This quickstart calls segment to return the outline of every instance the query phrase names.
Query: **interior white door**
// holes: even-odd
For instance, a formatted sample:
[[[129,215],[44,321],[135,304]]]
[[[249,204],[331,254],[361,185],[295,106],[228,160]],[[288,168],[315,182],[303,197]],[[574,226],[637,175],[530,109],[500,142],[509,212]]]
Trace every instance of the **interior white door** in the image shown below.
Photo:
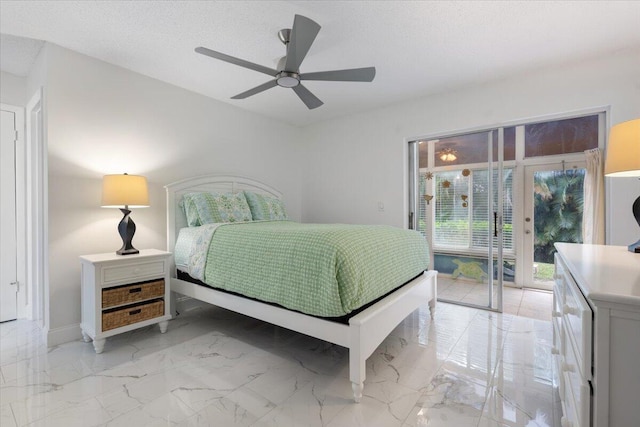
[[[0,131],[1,135],[0,142],[0,200],[1,204],[0,213],[0,322],[17,319],[17,302],[16,261],[17,253],[16,249],[15,170],[15,150],[16,136],[15,113],[8,111],[0,110],[1,114]]]

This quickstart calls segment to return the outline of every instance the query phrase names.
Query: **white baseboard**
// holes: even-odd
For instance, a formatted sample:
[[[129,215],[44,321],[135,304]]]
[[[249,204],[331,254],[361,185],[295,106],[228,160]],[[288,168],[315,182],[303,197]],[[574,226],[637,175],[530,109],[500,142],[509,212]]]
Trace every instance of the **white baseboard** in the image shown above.
[[[42,331],[45,333],[47,347],[51,347],[65,343],[78,340],[82,338],[80,324],[76,324]]]

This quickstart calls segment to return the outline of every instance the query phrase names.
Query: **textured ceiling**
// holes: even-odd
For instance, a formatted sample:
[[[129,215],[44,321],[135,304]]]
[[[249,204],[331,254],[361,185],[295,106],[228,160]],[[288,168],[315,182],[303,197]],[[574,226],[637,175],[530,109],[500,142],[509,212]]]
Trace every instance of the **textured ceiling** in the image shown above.
[[[0,5],[0,33],[47,41],[208,96],[241,108],[296,125],[304,125],[457,88],[507,77],[524,71],[568,63],[640,45],[640,1],[258,1],[2,1]],[[295,13],[307,16],[323,26],[301,67],[302,72],[375,66],[378,72],[373,83],[311,82],[303,83],[326,104],[315,110],[308,110],[290,89],[276,87],[244,100],[230,100],[232,96],[270,80],[268,76],[194,53],[194,47],[202,46],[269,67],[274,67],[286,50],[277,37],[278,30],[291,27]],[[1,69],[23,75],[33,59],[34,40],[25,42],[25,52],[19,49],[14,37],[2,37]]]

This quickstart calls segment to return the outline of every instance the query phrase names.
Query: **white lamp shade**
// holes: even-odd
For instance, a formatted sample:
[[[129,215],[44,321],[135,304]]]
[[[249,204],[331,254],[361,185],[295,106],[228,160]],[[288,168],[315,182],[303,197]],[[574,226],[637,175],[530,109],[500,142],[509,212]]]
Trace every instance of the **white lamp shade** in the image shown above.
[[[613,177],[636,177],[640,176],[640,119],[636,119],[620,123],[612,127],[610,131],[605,164],[605,175]]]
[[[123,208],[125,207],[132,208],[149,207],[148,187],[146,178],[142,176],[123,174],[121,175],[104,175],[103,180],[102,201],[101,206],[112,208]]]

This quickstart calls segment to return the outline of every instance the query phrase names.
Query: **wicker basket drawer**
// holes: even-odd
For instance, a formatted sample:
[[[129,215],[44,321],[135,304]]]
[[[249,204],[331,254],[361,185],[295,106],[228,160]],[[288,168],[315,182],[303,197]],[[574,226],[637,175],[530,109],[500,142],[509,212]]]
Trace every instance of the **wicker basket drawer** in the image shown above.
[[[105,289],[102,290],[102,308],[107,308],[154,298],[163,297],[165,292],[164,285],[164,279],[151,282],[134,284]]]
[[[152,301],[103,312],[102,317],[102,331],[107,331],[157,317],[164,315],[164,300],[155,300]]]

